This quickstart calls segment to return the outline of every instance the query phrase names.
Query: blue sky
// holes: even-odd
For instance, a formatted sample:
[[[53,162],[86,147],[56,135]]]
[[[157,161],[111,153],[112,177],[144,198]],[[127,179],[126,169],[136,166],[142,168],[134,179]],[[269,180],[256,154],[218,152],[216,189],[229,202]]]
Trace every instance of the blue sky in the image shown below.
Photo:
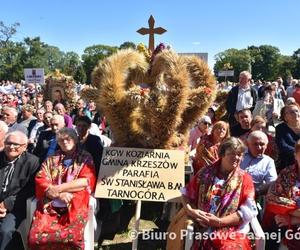
[[[155,25],[164,27],[168,32],[155,37],[156,44],[163,42],[171,45],[176,52],[207,52],[209,57],[209,64],[212,68],[214,61],[214,55],[229,48],[245,48],[249,45],[255,45],[270,44],[278,47],[282,54],[290,55],[300,47],[300,37],[299,33],[300,21],[300,0],[294,0],[189,0],[154,0],[150,1],[146,0],[119,1],[83,0],[0,0],[1,11],[0,20],[7,25],[17,22],[21,24],[14,40],[21,40],[25,37],[40,36],[43,42],[59,47],[63,51],[74,51],[81,55],[86,47],[96,44],[102,44],[114,46],[118,46],[126,41],[148,44],[148,36],[142,36],[135,31],[142,27],[147,27],[148,18],[152,14],[156,21]]]

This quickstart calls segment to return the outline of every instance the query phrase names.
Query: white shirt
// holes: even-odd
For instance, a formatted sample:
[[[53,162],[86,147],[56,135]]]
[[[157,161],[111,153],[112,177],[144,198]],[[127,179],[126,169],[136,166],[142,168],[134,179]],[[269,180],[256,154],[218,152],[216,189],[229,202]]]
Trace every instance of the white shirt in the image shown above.
[[[102,135],[100,131],[98,126],[94,123],[93,124],[92,122],[91,127],[89,131],[91,135],[92,134],[98,136],[100,139],[103,147],[109,147],[111,145],[112,141],[111,139],[104,135]]]
[[[253,97],[251,95],[251,88],[249,87],[246,89],[240,88],[239,86],[238,95],[236,106],[236,111],[239,111],[245,109],[250,109],[253,105]]]

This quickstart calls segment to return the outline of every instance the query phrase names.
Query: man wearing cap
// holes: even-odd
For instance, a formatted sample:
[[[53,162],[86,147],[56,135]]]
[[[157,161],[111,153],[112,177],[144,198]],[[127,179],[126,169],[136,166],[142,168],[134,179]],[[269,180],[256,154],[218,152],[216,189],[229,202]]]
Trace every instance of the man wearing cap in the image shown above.
[[[209,133],[210,131],[211,122],[211,118],[210,117],[205,115],[199,119],[196,126],[191,130],[189,139],[188,144],[190,148],[191,151],[195,149],[196,149],[197,145],[199,142],[202,136]]]

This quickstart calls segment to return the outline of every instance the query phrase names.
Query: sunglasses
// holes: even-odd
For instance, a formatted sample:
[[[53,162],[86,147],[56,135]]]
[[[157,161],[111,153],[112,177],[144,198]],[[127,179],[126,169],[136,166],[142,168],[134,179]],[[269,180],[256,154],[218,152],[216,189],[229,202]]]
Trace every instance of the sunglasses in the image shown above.
[[[20,147],[25,145],[26,144],[21,144],[13,142],[4,142],[4,145],[7,147],[20,148]]]
[[[201,122],[205,125],[211,126],[210,125],[212,124],[208,122]]]

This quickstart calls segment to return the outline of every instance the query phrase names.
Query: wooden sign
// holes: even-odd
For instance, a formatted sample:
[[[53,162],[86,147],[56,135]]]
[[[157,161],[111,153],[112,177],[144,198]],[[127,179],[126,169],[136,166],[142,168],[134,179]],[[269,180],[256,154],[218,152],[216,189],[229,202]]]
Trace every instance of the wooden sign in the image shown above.
[[[149,28],[142,28],[136,31],[139,33],[143,35],[149,34],[149,40],[148,49],[150,49],[153,53],[155,44],[154,41],[154,34],[162,34],[168,31],[161,27],[155,28],[154,29],[155,20],[152,15],[151,15],[149,19],[148,20]]]
[[[104,149],[95,195],[95,197],[118,199],[153,201],[164,202],[181,196],[180,190],[184,185],[184,152],[176,150],[161,150],[151,149],[131,148],[109,147]]]

